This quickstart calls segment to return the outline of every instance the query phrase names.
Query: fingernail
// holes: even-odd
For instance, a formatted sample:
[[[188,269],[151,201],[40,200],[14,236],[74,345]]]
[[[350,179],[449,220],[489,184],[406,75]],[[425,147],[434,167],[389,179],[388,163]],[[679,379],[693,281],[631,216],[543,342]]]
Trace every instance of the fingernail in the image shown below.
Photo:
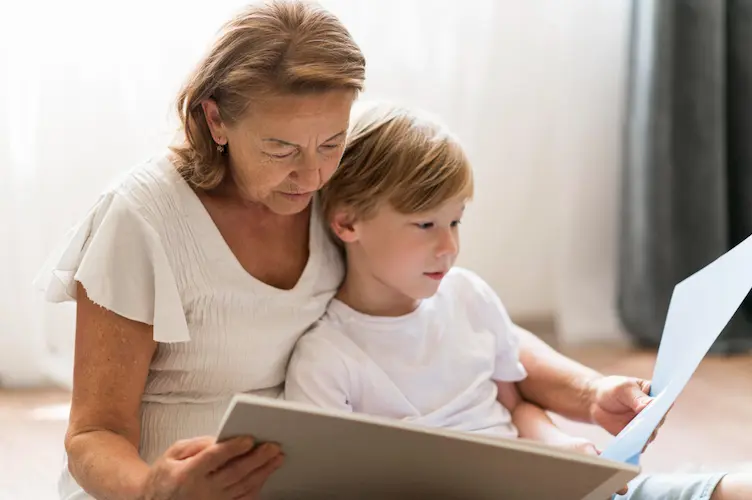
[[[279,448],[276,444],[272,443],[265,443],[263,446],[263,452],[273,454],[275,454],[279,452]]]

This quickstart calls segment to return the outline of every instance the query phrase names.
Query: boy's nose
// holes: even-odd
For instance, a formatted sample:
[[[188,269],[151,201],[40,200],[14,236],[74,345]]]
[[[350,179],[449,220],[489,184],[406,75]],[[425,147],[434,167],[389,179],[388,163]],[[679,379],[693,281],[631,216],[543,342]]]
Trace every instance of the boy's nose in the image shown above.
[[[451,228],[448,228],[441,231],[441,233],[439,237],[439,241],[437,249],[437,253],[439,256],[452,255],[456,255],[458,251],[458,245],[457,236]]]

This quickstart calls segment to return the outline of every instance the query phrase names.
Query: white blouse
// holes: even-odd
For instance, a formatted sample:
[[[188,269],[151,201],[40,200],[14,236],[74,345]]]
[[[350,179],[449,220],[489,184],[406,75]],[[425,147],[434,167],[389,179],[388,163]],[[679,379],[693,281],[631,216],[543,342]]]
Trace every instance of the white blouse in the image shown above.
[[[198,197],[178,173],[166,155],[137,166],[106,191],[82,222],[71,230],[59,250],[53,254],[36,281],[51,302],[75,300],[77,280],[82,283],[92,301],[126,318],[152,325],[158,347],[150,367],[141,407],[142,433],[139,455],[150,464],[178,439],[216,434],[222,416],[233,393],[246,392],[278,397],[281,393],[287,364],[293,348],[300,335],[322,316],[344,275],[343,261],[322,225],[316,200],[312,211],[308,261],[298,283],[290,290],[279,289],[261,282],[246,272],[229,248]],[[69,475],[66,463],[60,483],[61,499],[88,499]]]

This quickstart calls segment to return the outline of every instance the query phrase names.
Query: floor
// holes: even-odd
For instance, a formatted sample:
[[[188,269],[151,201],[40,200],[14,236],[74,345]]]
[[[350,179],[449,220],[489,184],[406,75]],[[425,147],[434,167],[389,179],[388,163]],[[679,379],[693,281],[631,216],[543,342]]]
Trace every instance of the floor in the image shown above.
[[[749,431],[749,424],[752,420],[752,357],[726,358],[712,357],[703,362],[672,410],[657,440],[643,456],[642,467],[650,472],[749,468],[752,457],[752,435]],[[55,483],[62,457],[62,442],[68,410],[69,394],[63,391],[49,389],[29,391],[0,391],[0,500],[43,500],[55,498]],[[650,377],[655,354],[605,346],[562,350],[575,358],[603,372]],[[608,443],[609,436],[598,428],[557,419],[560,424],[571,432],[588,437],[602,446]]]
[[[56,478],[61,466],[63,453],[62,442],[66,426],[69,398],[69,393],[53,389],[28,391],[0,391],[0,500],[39,500],[56,499]]]
[[[642,457],[641,464],[646,471],[655,472],[685,471],[723,469],[749,469],[752,465],[752,433],[748,432],[752,420],[752,356],[730,357],[708,356],[701,364],[669,413],[656,441],[651,445]],[[629,375],[650,378],[655,360],[655,353],[623,350],[603,347],[572,350],[561,349],[567,354],[604,373]],[[610,436],[599,428],[563,421],[562,426],[589,438],[601,446],[608,443]]]

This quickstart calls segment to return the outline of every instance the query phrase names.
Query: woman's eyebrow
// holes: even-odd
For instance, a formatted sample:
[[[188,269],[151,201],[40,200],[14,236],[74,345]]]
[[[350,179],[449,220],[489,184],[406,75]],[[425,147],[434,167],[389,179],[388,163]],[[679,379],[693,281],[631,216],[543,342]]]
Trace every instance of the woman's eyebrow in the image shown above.
[[[324,143],[328,142],[345,135],[346,134],[346,130],[343,130],[323,141],[322,143]]]
[[[291,142],[276,138],[264,138],[262,142],[272,142],[277,143],[281,145],[299,148],[302,148],[302,146]],[[321,143],[325,143],[344,135],[346,132],[346,130],[343,130],[328,138]]]

